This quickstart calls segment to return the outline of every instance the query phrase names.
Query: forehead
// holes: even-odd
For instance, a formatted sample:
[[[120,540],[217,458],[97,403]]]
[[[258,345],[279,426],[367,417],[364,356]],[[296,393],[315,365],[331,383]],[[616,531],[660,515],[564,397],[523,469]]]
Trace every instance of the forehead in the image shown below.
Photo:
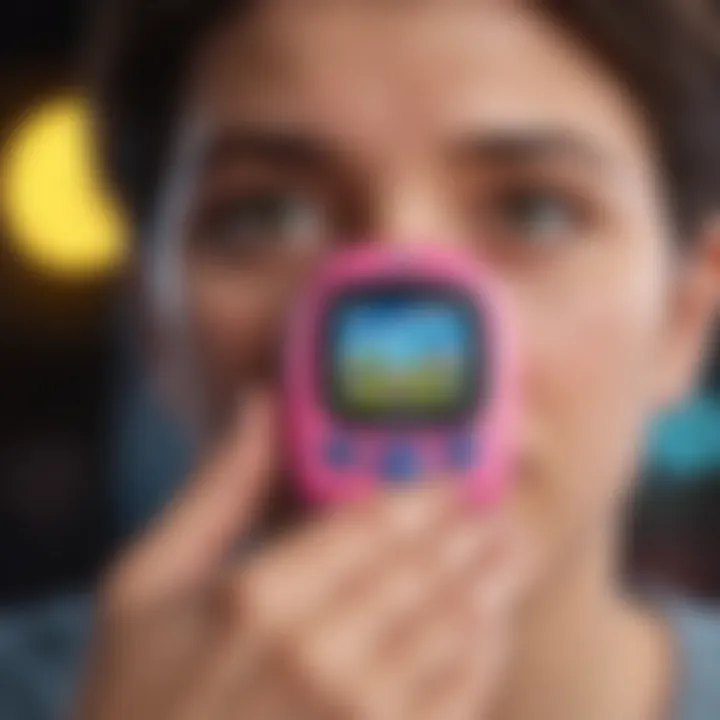
[[[237,13],[216,30],[203,47],[190,82],[188,104],[199,106],[212,127],[219,129],[241,123],[266,123],[306,127],[358,150],[373,147],[381,153],[395,147],[426,144],[454,132],[541,127],[558,131],[580,132],[608,154],[644,159],[648,157],[648,135],[641,110],[620,81],[568,30],[528,3],[496,0],[263,0],[253,12]]]

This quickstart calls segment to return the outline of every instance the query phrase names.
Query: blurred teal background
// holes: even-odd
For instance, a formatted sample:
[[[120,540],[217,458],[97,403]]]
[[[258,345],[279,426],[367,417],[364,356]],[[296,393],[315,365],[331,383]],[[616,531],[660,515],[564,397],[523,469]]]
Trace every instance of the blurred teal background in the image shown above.
[[[658,419],[650,435],[648,446],[648,462],[653,467],[675,476],[696,476],[720,469],[720,396],[711,391],[699,392],[684,405]]]

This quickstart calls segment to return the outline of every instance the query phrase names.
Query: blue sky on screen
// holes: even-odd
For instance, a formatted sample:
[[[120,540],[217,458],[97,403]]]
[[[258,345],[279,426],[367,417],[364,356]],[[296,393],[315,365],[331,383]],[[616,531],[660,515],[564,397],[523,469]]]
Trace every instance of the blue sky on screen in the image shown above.
[[[451,359],[461,359],[468,341],[468,331],[462,316],[451,307],[432,303],[375,302],[360,304],[347,309],[342,317],[338,352],[343,361],[366,356],[381,358],[390,365],[405,367],[429,357],[441,357]]]

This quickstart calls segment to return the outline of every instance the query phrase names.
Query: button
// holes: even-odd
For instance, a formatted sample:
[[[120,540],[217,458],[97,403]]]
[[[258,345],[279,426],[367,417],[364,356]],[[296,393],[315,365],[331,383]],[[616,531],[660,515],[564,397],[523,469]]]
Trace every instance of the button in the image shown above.
[[[327,464],[337,469],[348,469],[354,465],[355,455],[352,444],[348,439],[342,436],[334,436],[329,440],[325,449],[325,459]]]
[[[469,470],[474,464],[476,460],[476,440],[471,434],[461,434],[450,439],[447,448],[447,460],[452,470],[464,471]]]
[[[403,482],[414,479],[418,475],[419,465],[415,449],[410,444],[397,444],[389,447],[382,459],[382,473],[385,478],[392,482]]]

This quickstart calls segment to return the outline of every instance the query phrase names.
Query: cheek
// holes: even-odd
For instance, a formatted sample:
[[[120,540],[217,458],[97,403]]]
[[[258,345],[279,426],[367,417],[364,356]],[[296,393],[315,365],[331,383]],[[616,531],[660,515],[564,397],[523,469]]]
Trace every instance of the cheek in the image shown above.
[[[633,475],[644,423],[651,405],[652,376],[664,305],[661,267],[641,260],[639,248],[622,253],[589,253],[585,261],[559,266],[517,291],[524,359],[527,426],[526,451],[530,468],[556,514],[562,506],[578,517],[595,509],[603,511],[621,497]]]
[[[282,293],[275,282],[264,276],[241,273],[211,267],[207,268],[199,267],[188,273],[188,293],[193,347],[198,351],[196,357],[205,391],[210,394],[210,401],[214,405],[229,397],[233,397],[240,386],[257,379],[259,372],[267,372],[271,353],[280,323]]]
[[[192,341],[202,385],[212,410],[222,412],[225,403],[232,400],[240,388],[255,382],[274,381],[285,314],[296,293],[314,264],[314,258],[297,260],[269,257],[264,260],[238,267],[227,263],[192,261],[187,263],[186,282]]]

